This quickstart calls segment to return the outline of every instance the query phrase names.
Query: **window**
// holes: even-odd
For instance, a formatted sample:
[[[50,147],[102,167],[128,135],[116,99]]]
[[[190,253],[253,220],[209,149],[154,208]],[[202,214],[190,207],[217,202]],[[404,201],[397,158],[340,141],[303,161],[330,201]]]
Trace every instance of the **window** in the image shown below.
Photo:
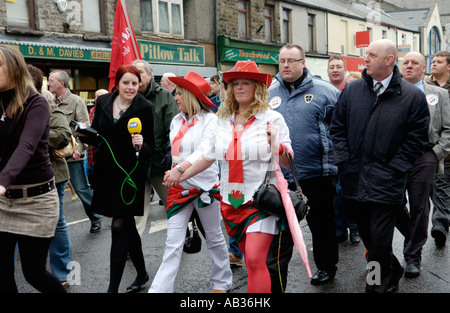
[[[284,43],[288,43],[290,39],[290,10],[286,9],[283,9],[282,12],[282,23],[281,42]]]
[[[248,26],[247,22],[248,16],[248,12],[247,1],[239,0],[238,3],[238,37],[240,38],[244,38],[244,39],[248,38]]]
[[[308,42],[309,46],[308,47],[308,51],[315,51],[315,15],[311,14],[308,14]]]
[[[82,0],[83,10],[83,14],[84,32],[101,33],[103,32],[103,23],[104,19],[103,16],[103,12],[100,8],[104,7],[103,4],[104,0]]]
[[[8,26],[15,26],[35,29],[34,6],[34,0],[20,0],[10,1],[6,0],[6,8],[7,20]]]
[[[382,30],[382,39],[387,39],[387,31],[386,30]]]
[[[152,0],[141,0],[140,2],[141,16],[141,25],[142,31],[154,31],[154,27],[153,26],[154,24],[153,19],[153,15]]]
[[[183,36],[183,13],[182,0],[140,0],[141,18],[141,27],[142,31],[148,31],[158,33],[174,35]]]
[[[435,55],[436,53],[437,52],[441,50],[441,40],[439,34],[439,33],[436,27],[434,27],[430,30],[429,37],[429,55]]]
[[[268,42],[272,42],[273,38],[272,32],[273,28],[273,8],[269,6],[266,5],[264,8],[265,32],[265,41]]]

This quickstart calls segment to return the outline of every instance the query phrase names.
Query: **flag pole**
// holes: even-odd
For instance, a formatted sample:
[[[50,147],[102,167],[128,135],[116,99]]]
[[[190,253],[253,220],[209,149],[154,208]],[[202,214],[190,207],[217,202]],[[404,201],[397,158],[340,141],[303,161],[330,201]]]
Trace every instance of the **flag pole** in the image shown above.
[[[132,27],[129,18],[129,16],[125,1],[126,0],[120,0],[121,2],[122,8],[124,12],[125,18],[127,25],[127,26],[131,31]],[[133,48],[136,56],[139,57],[140,55],[139,51],[136,45],[134,38],[132,38],[131,43],[132,41]]]

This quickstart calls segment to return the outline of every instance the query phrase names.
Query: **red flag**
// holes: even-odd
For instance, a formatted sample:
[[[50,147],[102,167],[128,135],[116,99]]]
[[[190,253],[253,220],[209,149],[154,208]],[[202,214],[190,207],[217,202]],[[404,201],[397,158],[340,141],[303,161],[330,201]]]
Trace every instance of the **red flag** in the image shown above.
[[[109,88],[110,92],[114,84],[117,69],[124,64],[130,64],[137,59],[142,59],[137,42],[129,17],[125,2],[124,0],[118,0],[116,6],[113,37],[112,44],[110,66],[109,75],[110,81]]]

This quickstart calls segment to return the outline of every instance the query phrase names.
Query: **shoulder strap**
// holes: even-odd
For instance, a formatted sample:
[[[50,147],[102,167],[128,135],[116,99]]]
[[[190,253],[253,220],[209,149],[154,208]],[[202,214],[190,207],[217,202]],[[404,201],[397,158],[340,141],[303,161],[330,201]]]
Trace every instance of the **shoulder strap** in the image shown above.
[[[292,155],[288,153],[285,151],[286,154],[289,161],[290,166],[293,177],[296,187],[297,191],[300,191],[301,193],[301,188],[298,181],[296,174],[295,168],[293,162]]]

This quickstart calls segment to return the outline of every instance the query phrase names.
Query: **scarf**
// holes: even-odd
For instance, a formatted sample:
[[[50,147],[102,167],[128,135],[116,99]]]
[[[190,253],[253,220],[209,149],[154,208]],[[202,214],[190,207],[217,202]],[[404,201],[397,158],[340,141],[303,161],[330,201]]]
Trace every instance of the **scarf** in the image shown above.
[[[236,209],[244,202],[244,179],[242,159],[241,143],[240,139],[244,131],[252,125],[255,120],[255,116],[251,116],[247,121],[243,128],[236,132],[234,122],[232,122],[233,126],[233,137],[228,148],[225,156],[225,160],[229,162],[229,168],[228,187],[229,189],[228,200],[232,206]]]

